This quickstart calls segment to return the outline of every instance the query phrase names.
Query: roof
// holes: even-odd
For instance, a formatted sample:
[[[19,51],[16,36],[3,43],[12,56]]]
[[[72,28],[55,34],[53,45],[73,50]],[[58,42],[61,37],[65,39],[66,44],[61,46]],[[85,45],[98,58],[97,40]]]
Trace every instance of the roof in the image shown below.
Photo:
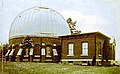
[[[12,23],[11,26],[9,34],[9,38],[16,37],[16,36],[29,35],[42,36],[40,37],[45,36],[43,37],[47,36],[45,37],[50,36],[60,36],[70,34],[69,26],[68,25],[65,19],[56,11],[52,9],[44,7],[42,7],[36,6],[38,7],[33,7],[25,10],[22,12],[17,16],[16,17]]]
[[[58,36],[61,37],[65,37],[78,36],[85,35],[94,34],[98,34],[103,35],[103,36],[108,38],[111,39],[111,38],[100,32],[90,32],[88,33],[84,33],[78,34],[70,35]]]

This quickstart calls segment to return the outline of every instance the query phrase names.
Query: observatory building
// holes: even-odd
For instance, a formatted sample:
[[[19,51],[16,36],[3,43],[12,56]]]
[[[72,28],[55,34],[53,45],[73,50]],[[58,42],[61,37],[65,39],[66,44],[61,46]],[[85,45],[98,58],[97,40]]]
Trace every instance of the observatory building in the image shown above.
[[[20,13],[14,20],[11,25],[10,31],[9,34],[9,48],[5,56],[6,56],[6,61],[20,61],[18,62],[28,61],[33,62],[31,61],[47,62],[51,62],[56,63],[60,62],[65,63],[71,63],[85,65],[83,64],[90,65],[97,65],[106,64],[106,61],[108,65],[109,64],[111,60],[115,60],[115,51],[113,47],[111,46],[114,44],[110,44],[110,38],[107,36],[99,32],[84,33],[80,33],[80,31],[76,30],[75,25],[76,22],[73,22],[71,18],[70,18],[66,21],[63,16],[56,11],[52,9],[44,7],[32,7],[34,8],[30,8]]]

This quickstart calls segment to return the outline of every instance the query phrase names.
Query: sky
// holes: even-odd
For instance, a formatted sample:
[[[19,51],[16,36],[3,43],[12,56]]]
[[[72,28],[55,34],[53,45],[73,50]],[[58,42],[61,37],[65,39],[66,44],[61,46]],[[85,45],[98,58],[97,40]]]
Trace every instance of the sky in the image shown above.
[[[42,6],[51,8],[55,10],[61,14],[65,19],[69,18],[69,17],[73,19],[73,21],[77,21],[76,26],[76,27],[79,31],[80,29],[82,33],[90,32],[94,32],[98,31],[112,38],[115,38],[116,40],[116,45],[117,43],[116,50],[116,58],[117,60],[120,59],[120,24],[120,20],[119,22],[120,16],[120,8],[119,10],[120,4],[120,0],[4,0],[0,0],[0,43],[8,43],[9,36],[9,32],[10,26],[12,22],[19,13],[26,9],[36,6]]]

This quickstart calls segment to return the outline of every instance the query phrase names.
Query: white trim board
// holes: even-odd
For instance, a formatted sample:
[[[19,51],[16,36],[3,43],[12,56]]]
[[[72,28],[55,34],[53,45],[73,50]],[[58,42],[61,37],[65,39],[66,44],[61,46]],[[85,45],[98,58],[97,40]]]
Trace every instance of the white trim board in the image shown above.
[[[93,59],[61,59],[61,61],[93,61]],[[96,61],[103,61],[100,59],[96,59]]]
[[[92,61],[92,59],[61,59],[61,61]]]

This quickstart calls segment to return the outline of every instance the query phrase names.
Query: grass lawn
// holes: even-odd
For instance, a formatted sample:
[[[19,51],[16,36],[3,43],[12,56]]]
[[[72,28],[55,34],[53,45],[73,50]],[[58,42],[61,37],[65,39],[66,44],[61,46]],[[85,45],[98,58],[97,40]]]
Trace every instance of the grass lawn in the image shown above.
[[[120,67],[114,66],[109,67],[99,66],[87,66],[71,65],[59,64],[51,63],[47,63],[31,62],[4,62],[3,67],[4,65],[3,72],[4,70],[4,74],[120,74]],[[2,68],[1,70],[2,66],[2,62],[0,62],[0,73],[2,73]]]

